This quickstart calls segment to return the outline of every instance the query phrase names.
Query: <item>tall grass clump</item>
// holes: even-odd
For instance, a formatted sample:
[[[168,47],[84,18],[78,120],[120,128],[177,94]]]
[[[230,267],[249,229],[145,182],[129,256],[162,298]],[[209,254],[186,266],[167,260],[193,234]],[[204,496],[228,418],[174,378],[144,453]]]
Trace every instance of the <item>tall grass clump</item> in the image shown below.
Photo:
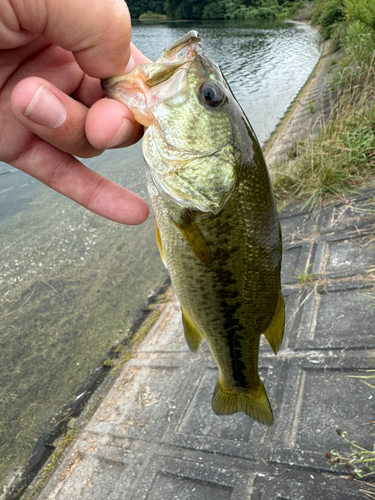
[[[356,100],[351,96],[346,96],[346,100],[338,109],[334,110],[333,115],[329,121],[321,130],[317,137],[313,137],[298,144],[296,148],[296,159],[285,162],[272,172],[274,190],[276,198],[281,202],[292,200],[304,200],[304,205],[312,208],[319,205],[324,201],[335,196],[342,197],[354,192],[375,177],[375,106],[364,106],[359,95]]]
[[[373,63],[375,47],[375,4],[374,0],[345,0],[345,21],[341,30],[341,44],[343,51],[343,56],[340,63],[340,67],[335,76],[333,81],[337,86],[342,87],[346,86],[349,82],[353,82],[357,85],[361,85],[365,82],[368,83],[368,75]]]
[[[304,200],[304,206],[313,207],[334,196],[342,197],[354,192],[375,179],[375,0],[317,0],[314,5],[312,17],[322,26],[323,34],[329,36],[335,34],[342,56],[332,79],[332,87],[336,96],[331,115],[318,134],[297,144],[294,158],[287,161],[276,167],[272,173],[275,195],[282,202],[293,200]]]

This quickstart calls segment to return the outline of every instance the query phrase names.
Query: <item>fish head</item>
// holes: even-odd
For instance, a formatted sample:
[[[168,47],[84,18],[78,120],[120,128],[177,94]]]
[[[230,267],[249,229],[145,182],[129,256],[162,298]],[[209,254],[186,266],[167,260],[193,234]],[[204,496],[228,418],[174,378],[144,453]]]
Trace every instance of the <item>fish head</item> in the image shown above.
[[[103,81],[102,86],[107,96],[126,104],[139,122],[148,128],[143,139],[143,152],[152,178],[161,195],[186,208],[217,214],[221,211],[236,185],[243,158],[243,147],[237,147],[243,144],[243,114],[218,66],[207,58],[202,49],[198,32],[191,31],[165,50],[155,63],[142,64],[131,73],[121,76],[116,76]]]

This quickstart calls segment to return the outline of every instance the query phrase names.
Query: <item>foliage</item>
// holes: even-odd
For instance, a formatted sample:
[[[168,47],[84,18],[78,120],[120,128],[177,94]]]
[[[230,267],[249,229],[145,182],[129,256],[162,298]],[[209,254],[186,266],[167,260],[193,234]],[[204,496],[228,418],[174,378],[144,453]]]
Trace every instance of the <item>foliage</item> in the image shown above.
[[[314,274],[309,272],[310,268],[313,264],[306,264],[305,269],[304,271],[296,270],[295,278],[299,280],[301,287],[303,287],[307,285],[316,278]]]
[[[368,477],[375,474],[375,467],[374,463],[375,459],[375,445],[373,450],[368,450],[356,444],[355,441],[351,441],[346,437],[347,433],[337,428],[336,432],[340,436],[350,445],[350,453],[347,457],[334,450],[326,453],[325,456],[330,462],[330,463],[336,467],[340,464],[345,466],[348,472],[348,478],[351,480],[358,478],[360,479]]]
[[[334,49],[341,47],[342,57],[333,75],[332,87],[337,97],[335,107],[330,118],[317,135],[297,144],[294,157],[279,165],[272,173],[276,198],[286,203],[290,199],[303,199],[306,205],[312,207],[334,196],[344,196],[357,190],[375,177],[375,2],[371,0],[316,0],[313,7],[312,16],[313,20],[320,23],[324,35],[334,37]],[[311,112],[316,111],[307,103]]]
[[[162,14],[158,14],[150,11],[147,11],[147,12],[140,15],[139,18],[141,20],[165,20],[166,18],[166,16]]]
[[[165,0],[127,0],[126,2],[130,12],[132,19],[138,19],[140,15],[149,11],[158,14],[165,14],[164,10],[164,6]]]
[[[212,2],[206,5],[205,6],[203,10],[202,19],[224,19],[226,14],[226,6],[224,0],[220,1]]]
[[[343,46],[347,45],[345,38],[351,32],[353,23],[357,23],[360,27],[359,31],[364,35],[370,33],[373,38],[375,37],[375,4],[374,0],[315,0],[312,12],[312,18],[313,22],[320,25],[322,34],[326,38],[334,37],[335,31],[339,31],[341,35]]]
[[[346,13],[349,20],[359,21],[368,28],[373,31],[373,34],[375,34],[375,2],[372,0],[345,0]]]
[[[204,9],[206,2],[205,0],[168,0],[165,4],[165,11],[166,15],[170,18],[181,19],[201,19],[203,14]]]
[[[339,23],[343,22],[345,16],[344,11],[344,7],[343,0],[317,0],[314,5],[312,13],[312,17],[313,21],[321,26],[321,32],[325,39],[329,39],[333,30]]]
[[[132,18],[138,18],[145,13],[165,14],[169,19],[232,19],[236,20],[259,19],[271,19],[287,13],[295,6],[300,6],[302,0],[206,0],[128,0],[127,2]]]
[[[364,105],[374,93],[374,86],[369,78],[366,87],[348,87],[341,94],[340,103],[335,110],[330,120],[321,130],[318,136],[299,143],[297,146],[295,159],[284,162],[272,171],[272,176],[275,195],[278,200],[283,201],[290,199],[305,199],[305,206],[313,207],[334,196],[342,196],[356,191],[361,183],[367,183],[370,176],[375,176],[375,107]],[[373,79],[374,72],[372,67],[371,74]]]
[[[338,86],[343,87],[347,84],[348,80],[353,79],[359,80],[365,78],[368,73],[368,68],[371,66],[375,47],[375,41],[373,36],[358,20],[349,24],[346,28],[345,35],[341,44],[344,46],[344,54],[340,66],[340,70],[336,72],[333,80]]]
[[[278,14],[282,13],[283,9],[276,0],[253,0],[246,5],[240,0],[231,0],[226,5],[226,18],[231,19],[238,20],[261,19],[272,19],[276,18]],[[289,6],[288,2],[285,6]],[[283,3],[283,0],[279,0]]]
[[[344,51],[339,70],[335,74],[333,80],[333,85],[342,88],[355,81],[357,85],[362,80],[366,79],[368,74],[368,70],[372,63],[375,47],[375,2],[372,0],[317,0],[314,6],[312,17],[315,22],[321,22],[323,35],[332,37],[334,51],[340,48]],[[333,15],[335,11],[337,15]]]

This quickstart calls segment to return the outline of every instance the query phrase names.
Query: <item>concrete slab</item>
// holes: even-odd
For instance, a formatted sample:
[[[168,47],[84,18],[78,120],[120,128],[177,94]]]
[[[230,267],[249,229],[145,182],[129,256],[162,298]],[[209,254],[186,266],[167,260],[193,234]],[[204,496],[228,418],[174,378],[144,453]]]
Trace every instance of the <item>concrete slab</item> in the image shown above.
[[[356,500],[363,499],[363,495],[343,490],[334,490],[331,488],[323,488],[317,487],[313,484],[303,484],[291,481],[280,481],[275,478],[268,478],[261,496],[261,500],[323,500]]]

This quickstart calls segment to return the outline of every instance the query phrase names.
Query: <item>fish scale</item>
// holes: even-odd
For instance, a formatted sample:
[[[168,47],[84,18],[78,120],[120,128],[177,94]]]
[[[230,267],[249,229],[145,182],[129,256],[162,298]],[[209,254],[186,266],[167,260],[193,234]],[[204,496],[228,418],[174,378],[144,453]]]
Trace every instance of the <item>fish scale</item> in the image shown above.
[[[273,421],[272,410],[263,384],[258,375],[259,339],[263,333],[276,354],[281,343],[284,329],[284,304],[281,293],[280,275],[281,261],[281,233],[268,172],[260,146],[248,121],[229,88],[218,67],[207,58],[201,48],[198,32],[192,31],[163,52],[163,56],[155,63],[142,65],[130,74],[106,80],[102,84],[107,95],[128,105],[138,120],[148,127],[143,142],[143,152],[148,165],[146,169],[147,186],[155,218],[155,232],[161,256],[170,274],[173,286],[180,301],[185,335],[189,348],[195,353],[204,337],[218,365],[219,375],[212,401],[213,410],[218,414],[230,414],[240,411],[269,426]],[[180,56],[178,51],[186,47],[185,55]]]

